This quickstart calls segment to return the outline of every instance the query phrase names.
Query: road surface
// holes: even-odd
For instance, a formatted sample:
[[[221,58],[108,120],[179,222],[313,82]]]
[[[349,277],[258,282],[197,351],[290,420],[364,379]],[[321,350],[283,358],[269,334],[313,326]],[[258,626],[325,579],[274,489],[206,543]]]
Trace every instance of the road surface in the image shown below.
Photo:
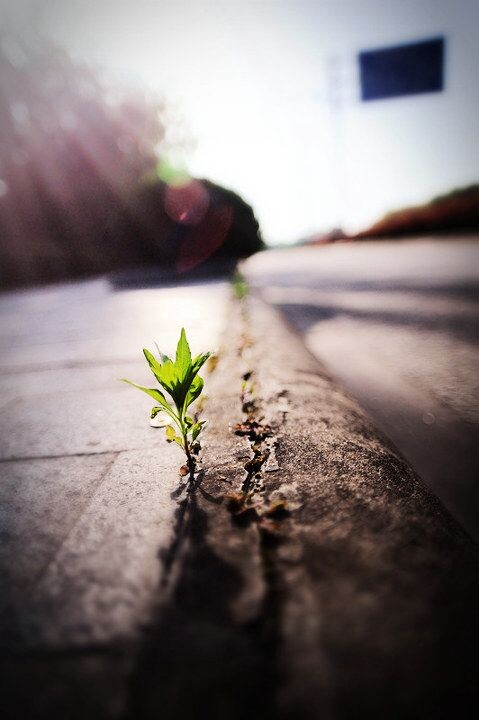
[[[253,257],[243,265],[249,282],[260,289],[265,299],[279,306],[289,321],[302,335],[308,347],[344,385],[415,468],[426,483],[442,500],[475,538],[479,540],[479,392],[479,238],[466,238],[347,243],[317,247],[269,251]]]

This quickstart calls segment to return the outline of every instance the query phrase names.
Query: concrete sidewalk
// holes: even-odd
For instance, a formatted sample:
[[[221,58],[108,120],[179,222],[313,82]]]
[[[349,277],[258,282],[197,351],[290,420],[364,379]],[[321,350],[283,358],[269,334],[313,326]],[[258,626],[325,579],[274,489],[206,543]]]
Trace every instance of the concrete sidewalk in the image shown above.
[[[113,648],[129,646],[151,615],[151,603],[162,574],[157,552],[170,545],[177,502],[169,496],[177,486],[181,451],[164,443],[164,433],[148,426],[150,401],[116,379],[124,376],[148,385],[152,379],[140,349],[157,341],[165,351],[174,349],[182,325],[186,325],[193,348],[200,350],[217,347],[225,323],[230,295],[228,282],[116,292],[105,279],[8,294],[0,297],[0,393],[2,408],[0,419],[0,525],[2,540],[0,547],[0,627],[3,676],[12,679],[3,691],[20,693],[20,700],[32,700],[36,708],[27,708],[25,717],[47,714],[56,691],[73,703],[69,686],[76,675],[82,697],[78,716],[110,714],[109,703],[119,704],[117,693],[104,693],[105,678],[111,674],[122,691],[115,659],[102,660]],[[78,672],[78,664],[86,668],[93,666],[94,686],[99,686],[87,713],[90,670]],[[55,678],[70,664],[63,689]],[[38,692],[24,694],[24,688],[35,684],[38,670]]]
[[[55,322],[65,338],[56,349],[57,367],[48,366],[49,336],[29,350],[25,332],[22,351],[7,351],[4,376],[2,519],[2,694],[12,717],[35,718],[244,718],[460,717],[466,702],[473,700],[477,681],[473,665],[477,645],[478,557],[476,547],[344,392],[336,386],[274,311],[255,299],[229,307],[226,285],[196,289],[186,328],[206,315],[211,325],[191,342],[198,351],[216,345],[221,327],[226,329],[218,367],[208,379],[203,474],[192,493],[177,478],[180,456],[147,426],[147,401],[121,385],[110,391],[112,377],[127,375],[142,382],[145,367],[120,348],[140,349],[157,318],[174,312],[179,295],[172,295],[170,307],[163,291],[148,291],[151,305],[145,312],[146,295],[105,295],[89,305],[89,320],[99,335],[93,344],[84,312],[73,312],[78,324]],[[106,342],[100,318],[116,318],[124,340]],[[77,338],[81,322],[85,322],[85,345],[68,350],[69,332]],[[6,322],[13,338],[19,319]],[[31,319],[30,333],[40,324]]]

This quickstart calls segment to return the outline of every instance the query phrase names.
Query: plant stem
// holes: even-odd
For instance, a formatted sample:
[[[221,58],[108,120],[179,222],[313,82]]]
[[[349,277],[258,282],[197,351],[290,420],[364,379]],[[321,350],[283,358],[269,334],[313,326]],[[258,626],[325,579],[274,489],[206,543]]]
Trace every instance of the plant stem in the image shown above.
[[[196,463],[196,461],[193,457],[190,450],[190,445],[188,439],[188,427],[185,420],[186,410],[185,404],[180,408],[177,404],[178,414],[179,426],[183,441],[183,445],[187,460],[187,466],[189,470],[189,480],[192,485],[194,481],[194,474]]]
[[[187,435],[187,431],[183,431],[183,438],[185,453],[187,457],[187,463],[190,474],[190,482],[194,482],[195,460],[191,454],[188,440]]]

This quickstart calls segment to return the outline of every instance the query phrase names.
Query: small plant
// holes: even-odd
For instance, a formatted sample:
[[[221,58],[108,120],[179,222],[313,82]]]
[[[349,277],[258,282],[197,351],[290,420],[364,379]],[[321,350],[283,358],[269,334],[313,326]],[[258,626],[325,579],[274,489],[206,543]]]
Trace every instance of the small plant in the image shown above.
[[[247,282],[242,273],[238,270],[236,270],[233,275],[232,280],[232,285],[234,294],[238,300],[243,300],[247,296],[249,291],[249,287]]]
[[[193,481],[196,464],[196,458],[200,448],[198,438],[205,423],[197,417],[193,418],[187,414],[188,409],[201,394],[204,383],[198,372],[212,353],[201,354],[192,359],[184,328],[182,328],[176,352],[175,362],[158,350],[160,360],[156,359],[150,351],[143,349],[144,355],[153,374],[160,385],[172,399],[172,403],[169,402],[162,391],[155,388],[147,388],[136,384],[126,379],[122,381],[134,386],[154,399],[158,403],[151,409],[151,419],[155,418],[160,412],[164,412],[171,420],[173,424],[165,424],[167,442],[175,442],[184,450],[187,460],[187,465],[184,471],[180,470],[180,474],[188,474]]]

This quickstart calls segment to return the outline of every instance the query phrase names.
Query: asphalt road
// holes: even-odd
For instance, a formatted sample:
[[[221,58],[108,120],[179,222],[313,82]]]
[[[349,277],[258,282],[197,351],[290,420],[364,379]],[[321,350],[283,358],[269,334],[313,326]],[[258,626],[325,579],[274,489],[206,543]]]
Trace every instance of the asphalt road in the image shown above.
[[[256,256],[245,263],[244,269],[251,284],[261,289],[265,299],[279,306],[290,323],[300,332],[309,348],[343,384],[414,467],[422,478],[475,538],[479,540],[479,372],[479,238],[463,238],[347,243],[319,247],[269,251]]]

